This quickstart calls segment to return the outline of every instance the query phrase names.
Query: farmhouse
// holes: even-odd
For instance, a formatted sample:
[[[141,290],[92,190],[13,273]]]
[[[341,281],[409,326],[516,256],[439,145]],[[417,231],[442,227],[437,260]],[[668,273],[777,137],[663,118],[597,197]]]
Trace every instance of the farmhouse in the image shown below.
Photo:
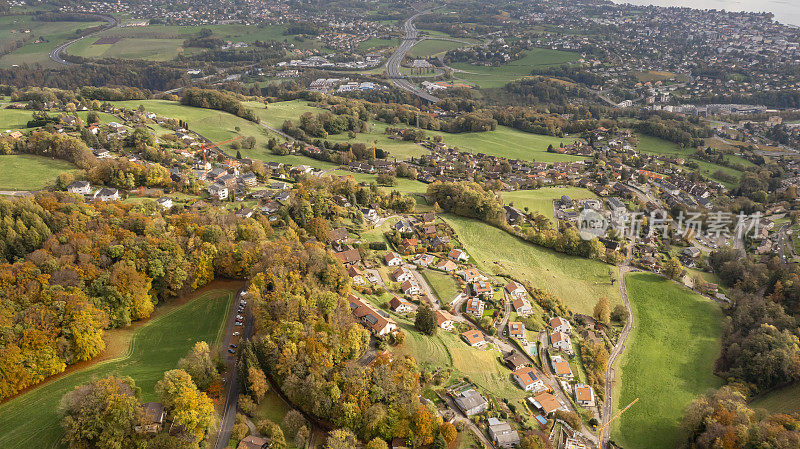
[[[514,309],[519,316],[526,317],[532,314],[533,310],[529,301],[525,298],[516,298],[512,303]]]
[[[484,335],[481,331],[477,330],[469,330],[461,334],[462,338],[472,347],[483,347],[486,343]]]
[[[467,301],[466,308],[466,313],[478,318],[482,317],[484,311],[485,305],[484,301],[477,298],[472,298]]]
[[[436,315],[437,325],[443,329],[448,331],[453,329],[454,323],[452,317],[448,312],[441,310],[437,310],[435,314]]]
[[[562,332],[552,332],[549,334],[550,342],[551,346],[559,350],[572,354],[572,346],[570,336]]]
[[[522,389],[526,391],[538,391],[547,389],[544,383],[538,376],[533,368],[526,366],[513,371],[512,376]]]
[[[346,243],[349,238],[349,234],[347,228],[343,227],[339,227],[330,231],[328,241],[330,243]]]
[[[269,440],[265,438],[249,435],[242,439],[236,449],[267,449],[269,446]]]
[[[592,388],[588,385],[580,383],[575,385],[574,390],[574,394],[576,403],[584,407],[594,407],[596,403],[594,393]]]
[[[455,396],[454,400],[456,404],[465,414],[469,416],[484,412],[488,407],[488,401],[474,389],[468,389]]]
[[[570,323],[566,320],[560,317],[553,317],[549,323],[554,332],[561,332],[569,334],[572,330]]]
[[[384,256],[384,260],[387,266],[397,266],[401,265],[402,261],[402,259],[400,255],[395,252],[389,252]]]
[[[525,328],[522,322],[517,321],[513,321],[508,323],[508,333],[509,337],[519,340],[524,343],[527,343],[527,337]]]
[[[527,292],[523,286],[517,282],[511,280],[504,288],[505,292],[514,299],[519,298],[524,298]]]
[[[67,186],[67,192],[71,193],[83,195],[87,195],[91,193],[91,184],[87,181],[75,181]]]
[[[148,402],[143,404],[142,405],[142,416],[140,424],[135,427],[136,432],[143,433],[149,433],[154,434],[160,432],[162,429],[165,416],[165,408],[162,403],[154,402]]]
[[[489,434],[493,441],[500,447],[511,447],[519,445],[520,441],[519,435],[517,431],[513,430],[509,424],[491,416],[488,420]]]
[[[335,253],[334,254],[343,264],[346,268],[361,261],[361,257],[357,248],[351,248],[346,250]]]
[[[352,264],[348,269],[348,275],[352,278],[354,285],[366,285],[366,280],[363,271],[356,266]]]
[[[354,295],[349,295],[348,300],[350,305],[351,311],[373,335],[380,337],[397,331],[397,324],[390,318],[385,316]]]
[[[556,376],[567,379],[572,379],[574,376],[572,372],[568,362],[564,358],[559,355],[555,355],[551,357],[551,364],[556,375]]]
[[[413,306],[408,302],[400,298],[395,296],[390,302],[390,309],[395,312],[399,314],[404,314],[409,313],[413,311]]]
[[[534,407],[546,415],[547,415],[558,410],[562,410],[567,411],[567,409],[556,397],[549,393],[544,392],[528,399]]]

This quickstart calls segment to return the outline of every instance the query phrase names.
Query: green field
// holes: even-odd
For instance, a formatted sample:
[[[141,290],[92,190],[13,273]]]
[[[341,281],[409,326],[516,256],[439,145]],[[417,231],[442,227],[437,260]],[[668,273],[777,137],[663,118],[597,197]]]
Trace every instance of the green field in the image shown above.
[[[397,184],[391,187],[380,187],[387,190],[396,190],[402,193],[411,193],[424,194],[427,190],[427,184],[406,178],[396,178]],[[350,176],[359,182],[369,183],[376,182],[377,178],[377,175],[350,172],[345,170],[335,170],[330,173],[341,176]]]
[[[111,375],[131,376],[142,390],[142,399],[147,402],[158,399],[154,391],[154,384],[162,378],[164,372],[175,367],[178,360],[198,341],[206,341],[213,345],[219,343],[234,294],[232,290],[215,289],[206,291],[188,303],[151,319],[133,333],[127,350],[118,358],[97,364],[87,369],[72,372],[1,405],[0,410],[0,447],[7,449],[49,448],[58,447],[61,433],[58,421],[57,408],[61,397],[67,392],[94,379]]]
[[[614,396],[618,398],[617,411],[638,397],[639,401],[623,414],[613,425],[612,438],[628,449],[648,448],[653,449],[678,447],[679,426],[686,405],[696,397],[722,385],[723,381],[713,375],[713,365],[720,352],[722,313],[718,305],[677,284],[651,273],[633,273],[626,276],[626,285],[634,316],[634,326],[617,369],[618,375]]]
[[[0,133],[9,130],[22,130],[26,129],[28,121],[32,119],[33,111],[29,110],[11,109],[0,109]],[[97,112],[100,119],[101,123],[107,123],[111,121],[119,121],[118,117],[101,112]],[[68,115],[76,115],[82,119],[85,125],[88,111],[79,111]],[[51,113],[50,116],[60,116],[60,113]]]
[[[441,135],[448,146],[472,153],[482,153],[506,158],[549,163],[565,161],[569,162],[586,159],[585,157],[564,154],[550,153],[546,151],[549,145],[558,146],[562,143],[567,144],[576,139],[569,137],[559,138],[557,137],[533,134],[502,126],[498,126],[494,131],[474,133],[464,133],[452,134],[440,132],[428,131],[427,135]]]
[[[59,174],[66,171],[78,171],[74,165],[66,161],[33,155],[2,155],[0,159],[0,190],[39,190],[51,185]]]
[[[66,51],[68,54],[90,58],[105,58],[138,59],[156,61],[165,61],[172,60],[180,54],[184,54],[183,39],[134,38],[123,38],[112,44],[102,44],[98,45],[94,43],[103,37],[93,36],[81,40],[68,47]],[[188,53],[195,53],[197,49],[189,49]]]
[[[452,275],[439,271],[428,269],[426,269],[420,272],[436,294],[442,305],[448,305],[461,290]]]
[[[490,67],[473,65],[468,63],[453,63],[449,65],[453,68],[464,72],[455,72],[456,77],[475,84],[482,88],[499,88],[512,81],[530,75],[533,70],[553,66],[562,65],[577,60],[580,56],[576,53],[548,49],[536,48],[527,53],[523,58],[498,67]]]
[[[57,66],[49,57],[50,51],[60,44],[76,37],[75,30],[84,29],[99,25],[105,22],[46,22],[33,20],[33,16],[23,15],[0,16],[0,47],[4,47],[11,43],[25,38],[25,44],[12,52],[0,57],[0,67],[9,67],[13,65],[27,64],[32,66],[38,63],[48,67]],[[26,29],[30,33],[25,33]]]
[[[397,41],[392,39],[371,38],[359,43],[358,48],[363,51],[367,52],[379,49],[389,48],[397,46]]]
[[[425,58],[438,55],[448,51],[460,48],[467,45],[459,42],[430,39],[426,39],[419,42],[412,47],[408,53],[411,57],[418,58]]]
[[[592,198],[596,198],[595,194],[584,188],[568,186],[559,186],[532,190],[521,190],[509,192],[503,192],[502,197],[505,204],[513,203],[514,207],[524,211],[526,207],[532,212],[537,212],[547,217],[554,222],[554,213],[553,200],[558,199],[563,195],[567,195],[574,200]]]
[[[753,408],[762,408],[767,410],[771,413],[800,413],[800,383],[797,383],[778,389],[756,399],[749,405]]]
[[[598,299],[602,296],[608,297],[612,308],[621,301],[618,285],[611,285],[611,276],[617,278],[617,271],[615,267],[587,259],[569,256],[527,243],[499,229],[478,221],[446,214],[445,219],[455,230],[459,239],[478,266],[490,273],[506,274],[520,280],[529,282],[534,286],[550,292],[560,298],[566,307],[576,313],[591,314]]]

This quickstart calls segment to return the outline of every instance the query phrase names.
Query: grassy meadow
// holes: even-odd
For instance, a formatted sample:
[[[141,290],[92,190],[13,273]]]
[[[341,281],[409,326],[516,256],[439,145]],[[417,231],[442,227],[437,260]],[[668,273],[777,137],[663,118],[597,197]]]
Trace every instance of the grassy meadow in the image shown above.
[[[456,295],[460,293],[461,289],[452,275],[436,270],[426,269],[421,272],[424,278],[434,291],[442,305],[448,305],[454,299]]]
[[[33,16],[27,15],[7,15],[0,18],[0,47],[4,47],[12,42],[25,39],[25,44],[11,52],[0,57],[0,67],[5,68],[15,65],[27,64],[32,66],[38,63],[46,67],[52,67],[58,65],[49,58],[49,52],[62,43],[77,37],[76,30],[88,28],[99,25],[105,22],[47,22],[33,20]]]
[[[134,324],[130,329],[121,329],[108,332],[106,353],[117,348],[119,356],[81,369],[71,370],[49,382],[0,405],[0,447],[6,449],[51,448],[60,446],[61,432],[57,410],[61,397],[69,391],[94,379],[112,375],[131,376],[142,390],[142,401],[158,400],[154,391],[154,384],[162,378],[164,372],[174,368],[177,362],[197,341],[206,341],[211,345],[218,344],[223,334],[227,315],[236,291],[227,289],[207,289],[185,304],[173,308],[167,304],[158,307],[153,317],[146,322]]]
[[[634,316],[634,325],[616,371],[618,376],[613,396],[617,398],[616,410],[620,410],[638,397],[639,401],[628,410],[613,424],[612,438],[627,449],[664,449],[677,447],[679,432],[678,427],[686,405],[696,397],[723,384],[723,380],[713,375],[713,365],[720,351],[722,312],[717,304],[677,284],[651,273],[633,273],[626,276],[626,285]]]
[[[561,195],[566,195],[575,200],[581,199],[596,198],[595,194],[584,188],[568,186],[559,186],[557,187],[550,187],[533,190],[521,190],[509,192],[503,192],[502,197],[505,204],[513,204],[514,207],[524,211],[526,207],[532,212],[535,211],[547,217],[554,222],[554,213],[553,200],[560,199]]]
[[[771,413],[800,413],[800,383],[797,383],[775,390],[757,398],[749,405],[753,408],[762,408],[767,410]]]
[[[6,155],[0,156],[0,190],[39,190],[53,184],[58,175],[63,172],[77,171],[76,166],[66,161],[39,156],[27,155]]]
[[[622,302],[617,284],[611,286],[611,277],[617,278],[617,267],[588,259],[561,254],[523,241],[499,229],[478,221],[452,215],[444,215],[445,220],[452,226],[461,242],[480,268],[495,274],[504,274],[530,283],[559,297],[572,312],[591,315],[597,300],[603,295],[609,299],[612,308]]]
[[[467,63],[451,63],[451,67],[462,72],[455,72],[455,76],[476,85],[481,88],[499,88],[512,81],[530,75],[533,70],[565,64],[576,60],[580,57],[577,53],[538,48],[533,48],[522,58],[497,67],[478,66]]]

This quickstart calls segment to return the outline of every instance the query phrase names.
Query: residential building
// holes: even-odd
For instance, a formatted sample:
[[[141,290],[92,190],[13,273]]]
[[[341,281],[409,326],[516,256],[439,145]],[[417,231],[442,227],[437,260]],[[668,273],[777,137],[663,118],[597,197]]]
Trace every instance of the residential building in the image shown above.
[[[547,392],[543,392],[535,396],[528,398],[528,401],[537,409],[541,411],[545,416],[558,410],[562,410],[567,411],[567,408],[553,395]]]
[[[438,326],[445,330],[449,331],[453,329],[454,325],[453,319],[451,315],[447,312],[442,310],[437,310],[435,313]]]
[[[143,433],[149,433],[154,434],[159,432],[162,430],[165,417],[165,408],[163,404],[156,402],[148,402],[143,404],[142,405],[142,417],[139,425],[135,427],[136,432]]]
[[[366,285],[366,278],[363,271],[355,265],[351,265],[348,269],[348,275],[352,278],[354,285]]]
[[[96,192],[95,191],[94,198],[95,200],[99,200],[104,202],[111,201],[115,201],[119,200],[119,191],[115,188],[102,188]]]
[[[384,260],[387,266],[398,266],[402,264],[403,260],[401,256],[395,252],[389,252],[384,256]]]
[[[513,308],[519,316],[526,317],[533,313],[533,310],[531,305],[527,298],[517,298],[512,301]]]
[[[330,230],[328,242],[331,243],[346,243],[349,239],[349,234],[347,228],[343,227]]]
[[[475,347],[482,347],[487,343],[482,332],[478,330],[473,329],[462,333],[461,335],[465,342],[467,342],[470,346]]]
[[[492,291],[492,286],[488,282],[483,280],[478,281],[474,282],[470,285],[473,296],[483,296],[481,295],[487,296],[491,295]]]
[[[523,343],[527,343],[527,336],[525,327],[523,323],[518,321],[512,321],[508,323],[508,333],[509,337],[519,340]]]
[[[350,248],[343,251],[337,252],[333,255],[338,258],[343,264],[346,267],[359,263],[361,261],[361,257],[358,249],[354,248]]]
[[[512,429],[510,425],[506,422],[501,421],[494,417],[490,417],[488,420],[489,435],[498,447],[509,447],[518,446],[520,442],[520,438],[518,432]]]
[[[217,199],[221,201],[226,199],[229,193],[229,189],[223,184],[213,183],[206,188],[210,196]]]
[[[526,366],[513,371],[512,376],[522,389],[526,391],[539,391],[547,389],[542,379],[538,376],[533,368],[528,366]]]
[[[504,361],[507,367],[513,371],[515,371],[527,366],[530,366],[530,364],[526,358],[516,351],[513,351],[504,357]]]
[[[448,272],[452,272],[456,270],[457,269],[457,265],[452,261],[447,259],[442,259],[436,264],[436,268],[443,271]]]
[[[414,279],[412,274],[407,268],[403,267],[399,267],[393,271],[392,276],[396,282],[401,282],[410,281]]]
[[[554,372],[556,376],[567,379],[572,379],[574,376],[569,364],[568,361],[559,355],[553,355],[550,360]]]
[[[474,389],[468,389],[455,396],[454,400],[457,406],[468,416],[469,416],[481,413],[487,410],[488,406],[488,401]]]
[[[351,311],[373,335],[380,337],[392,333],[396,332],[398,328],[396,323],[390,318],[383,313],[374,309],[370,304],[353,295],[349,295],[348,300],[350,305]]]
[[[551,332],[549,335],[550,341],[550,345],[559,350],[572,354],[572,345],[571,340],[568,334],[561,332]]]
[[[67,191],[74,194],[87,195],[91,193],[91,184],[87,181],[75,181],[67,186]]]
[[[475,282],[481,280],[486,280],[485,276],[484,276],[475,268],[470,267],[461,271],[460,274],[462,278],[466,283],[470,283]]]
[[[459,262],[465,262],[469,260],[469,257],[467,253],[461,249],[455,248],[449,252],[448,257],[453,260]]]
[[[400,289],[404,294],[411,296],[418,295],[420,292],[419,288],[413,281],[407,280],[401,284]]]
[[[466,313],[467,313],[477,318],[479,318],[483,316],[485,305],[484,301],[483,301],[478,298],[471,298],[467,300],[466,309]]]
[[[418,266],[427,267],[433,264],[435,259],[433,255],[425,253],[427,254],[419,254],[415,256],[412,260],[413,263]]]
[[[524,298],[527,293],[524,287],[519,283],[514,281],[510,281],[504,288],[505,292],[513,299],[520,298]]]
[[[562,332],[568,334],[572,332],[572,327],[568,321],[560,317],[553,317],[549,322],[553,332]]]
[[[173,202],[171,198],[167,197],[162,197],[157,200],[158,205],[162,208],[162,209],[167,210],[171,209],[173,206]]]
[[[267,449],[269,446],[269,440],[265,438],[251,435],[248,435],[238,443],[237,449]]]
[[[395,312],[399,314],[406,314],[411,312],[415,309],[410,303],[401,298],[395,296],[390,302],[390,309]]]
[[[596,404],[595,396],[593,390],[591,386],[584,384],[580,383],[575,385],[574,390],[575,401],[579,405],[583,407],[594,407]]]

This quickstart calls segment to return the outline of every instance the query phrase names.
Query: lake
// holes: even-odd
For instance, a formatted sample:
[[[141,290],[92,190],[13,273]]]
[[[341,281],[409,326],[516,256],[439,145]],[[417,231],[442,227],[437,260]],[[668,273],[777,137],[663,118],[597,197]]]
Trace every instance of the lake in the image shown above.
[[[673,6],[697,8],[698,9],[712,9],[732,11],[763,12],[771,12],[775,15],[775,19],[780,22],[789,25],[800,26],[800,3],[796,0],[627,0],[623,1],[617,0],[612,0],[616,3],[628,3],[638,5],[652,5],[668,7]]]

